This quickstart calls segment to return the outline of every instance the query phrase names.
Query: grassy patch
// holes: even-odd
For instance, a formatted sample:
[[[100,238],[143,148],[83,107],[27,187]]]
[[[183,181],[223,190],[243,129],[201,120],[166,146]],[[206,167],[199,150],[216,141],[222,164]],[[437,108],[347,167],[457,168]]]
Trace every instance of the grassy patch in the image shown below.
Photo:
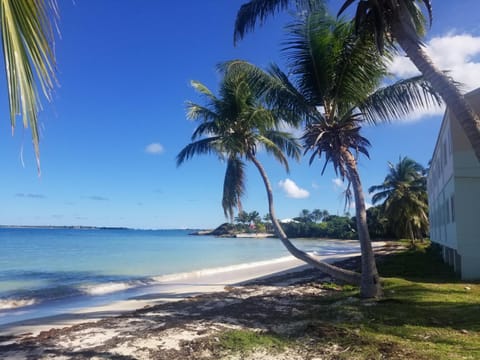
[[[403,252],[391,256],[385,261],[378,264],[379,271],[382,277],[396,277],[414,281],[441,282],[458,282],[459,278],[448,265],[442,261],[439,250],[433,247],[429,241],[418,242],[412,247],[410,243],[406,244],[409,248]]]
[[[346,349],[341,358],[350,359],[480,359],[480,283],[464,283],[453,273],[451,269],[443,264],[436,251],[427,244],[418,245],[399,254],[392,255],[378,267],[383,278],[385,297],[378,301],[363,301],[352,297],[352,292],[348,290],[342,300],[337,293],[330,303],[324,299],[321,304],[325,307],[322,316],[315,311],[308,315],[312,318],[311,329],[322,328],[318,349],[320,353],[323,347],[332,342]],[[317,337],[312,329],[310,336]],[[327,332],[326,326],[330,328]]]
[[[270,352],[281,351],[290,343],[287,339],[273,334],[261,333],[248,330],[232,330],[224,333],[219,338],[221,347],[226,350],[236,353],[247,353],[258,348],[266,349]]]
[[[316,357],[324,359],[404,359],[413,360],[442,359],[449,360],[480,359],[480,283],[464,283],[441,260],[438,253],[426,242],[410,247],[402,252],[387,256],[378,266],[383,279],[384,297],[379,300],[363,300],[358,297],[358,289],[350,286],[330,284],[321,284],[331,294],[323,297],[304,295],[294,306],[297,310],[294,316],[285,318],[285,328],[296,322],[302,324],[295,333],[259,333],[251,331],[229,331],[221,336],[221,344],[224,349],[243,354],[259,348],[273,354],[288,349],[305,353],[305,358]]]

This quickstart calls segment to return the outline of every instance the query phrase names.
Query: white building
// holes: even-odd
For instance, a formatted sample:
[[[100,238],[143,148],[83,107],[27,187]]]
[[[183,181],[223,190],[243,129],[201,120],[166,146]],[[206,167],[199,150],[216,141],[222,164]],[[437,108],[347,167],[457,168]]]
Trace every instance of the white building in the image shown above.
[[[480,279],[480,165],[462,128],[447,109],[441,127],[433,155],[427,180],[427,184],[429,203],[430,229],[430,236],[432,241],[442,246],[444,260],[454,267],[455,271],[461,274],[462,279]],[[480,88],[469,93],[465,97],[477,113],[480,114]]]

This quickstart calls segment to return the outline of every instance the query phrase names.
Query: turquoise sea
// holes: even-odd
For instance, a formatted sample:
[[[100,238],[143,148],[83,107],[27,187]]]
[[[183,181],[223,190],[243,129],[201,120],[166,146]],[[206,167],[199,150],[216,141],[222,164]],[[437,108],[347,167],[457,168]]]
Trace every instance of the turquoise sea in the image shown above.
[[[185,230],[121,230],[99,229],[90,230],[72,229],[13,229],[1,228],[0,233],[0,325],[28,318],[51,315],[53,310],[60,311],[74,303],[83,306],[120,299],[130,291],[150,285],[161,275],[181,273],[274,259],[289,255],[278,239],[218,238],[210,236],[192,236]],[[313,251],[324,255],[357,251],[359,247],[349,242],[317,240],[294,240],[297,246],[308,251]]]

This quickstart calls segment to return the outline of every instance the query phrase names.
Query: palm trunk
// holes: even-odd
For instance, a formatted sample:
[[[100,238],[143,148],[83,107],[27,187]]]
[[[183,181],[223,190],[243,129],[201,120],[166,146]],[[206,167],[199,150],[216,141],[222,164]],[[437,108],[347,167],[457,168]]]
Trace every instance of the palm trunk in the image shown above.
[[[376,264],[367,224],[366,209],[364,196],[355,158],[353,156],[348,149],[344,147],[340,149],[342,156],[345,160],[349,179],[351,183],[354,194],[356,215],[356,219],[358,236],[361,248],[361,288],[360,293],[361,297],[367,298],[378,297],[382,295],[382,290]]]
[[[480,118],[472,109],[458,89],[447,76],[434,65],[420,44],[412,39],[407,34],[400,24],[396,24],[393,28],[394,34],[396,39],[409,58],[423,75],[427,81],[429,81],[433,88],[442,98],[450,111],[454,116],[462,127],[474,150],[476,157],[480,162]]]
[[[349,270],[343,269],[316,259],[311,255],[295,247],[290,241],[286,235],[276,217],[273,202],[273,192],[268,178],[266,172],[261,164],[255,156],[251,155],[249,158],[255,165],[259,171],[265,185],[268,198],[269,212],[274,230],[282,243],[293,256],[319,269],[329,275],[337,279],[360,286],[361,280],[360,274]]]
[[[409,227],[411,242],[412,247],[414,244],[415,238],[413,230],[412,224],[411,222],[407,223],[409,224]]]

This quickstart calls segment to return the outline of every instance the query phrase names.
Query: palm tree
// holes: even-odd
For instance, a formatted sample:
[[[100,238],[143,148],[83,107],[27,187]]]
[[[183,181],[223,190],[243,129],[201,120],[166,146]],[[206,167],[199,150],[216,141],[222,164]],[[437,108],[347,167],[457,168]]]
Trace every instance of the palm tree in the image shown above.
[[[369,156],[367,149],[370,145],[369,141],[360,135],[360,128],[358,124],[361,120],[361,115],[348,113],[339,119],[334,115],[317,122],[307,125],[303,138],[306,151],[311,151],[310,164],[317,157],[321,158],[324,154],[325,160],[324,170],[327,164],[331,162],[337,175],[343,180],[348,179],[349,185],[347,189],[347,204],[350,198],[350,185],[353,189],[357,226],[357,232],[362,251],[362,263],[361,296],[366,297],[376,297],[381,295],[381,286],[367,225],[366,208],[361,182],[357,166],[357,158],[360,153]]]
[[[270,78],[267,74],[250,64],[240,61],[233,61],[220,66],[223,76],[220,86],[220,97],[215,96],[208,88],[198,82],[192,82],[193,87],[205,97],[207,102],[206,106],[188,103],[188,117],[193,120],[203,120],[192,135],[192,142],[182,149],[177,156],[177,167],[197,154],[214,154],[227,162],[222,204],[226,216],[232,217],[234,208],[238,206],[238,201],[245,192],[244,160],[252,162],[258,170],[266,188],[270,220],[277,235],[289,252],[294,256],[344,281],[360,284],[359,274],[320,261],[313,255],[296,248],[287,237],[275,215],[272,187],[266,172],[256,155],[257,149],[261,146],[288,170],[287,156],[300,159],[300,146],[297,141],[291,134],[277,130],[282,118],[295,125],[295,121],[288,117],[290,111],[277,107],[266,107],[263,102],[262,89],[253,86],[245,71],[254,69],[256,73],[260,73],[266,78]]]
[[[235,221],[244,225],[248,224],[249,220],[249,214],[245,211],[240,211],[239,210],[238,215],[235,219]]]
[[[311,210],[306,209],[302,209],[299,215],[299,219],[301,219],[301,221],[307,223],[312,221],[312,215],[310,211]]]
[[[397,164],[388,163],[389,171],[382,184],[373,186],[369,188],[369,193],[375,193],[372,198],[372,202],[375,204],[383,201],[384,214],[388,219],[392,229],[397,237],[410,237],[412,244],[416,237],[423,234],[428,231],[428,198],[426,188],[426,178],[424,174],[424,167],[408,157],[402,157]]]
[[[311,218],[313,222],[318,222],[322,220],[325,215],[324,211],[319,209],[314,209],[311,213]]]
[[[383,52],[386,39],[389,46],[395,42],[399,44],[413,63],[444,101],[464,130],[473,148],[477,158],[480,162],[480,118],[466,101],[453,80],[435,66],[425,51],[422,40],[425,33],[426,19],[421,9],[421,4],[425,8],[431,23],[432,15],[431,0],[345,0],[339,12],[339,16],[349,7],[358,2],[354,20],[357,31],[367,35],[374,34],[378,51]],[[312,1],[308,0],[252,0],[242,5],[238,12],[235,24],[234,43],[245,36],[247,32],[254,29],[257,22],[264,23],[267,18],[275,13],[286,9],[293,4],[300,11],[310,7],[314,3],[324,7],[325,0]]]
[[[256,211],[253,211],[248,214],[249,218],[249,222],[255,224],[259,223],[261,220],[260,214]]]
[[[39,94],[40,90],[49,101],[56,80],[55,77],[56,67],[54,51],[54,33],[58,16],[56,0],[31,0],[27,1],[9,0],[0,0],[0,19],[3,51],[9,97],[10,115],[12,130],[15,128],[17,115],[21,115],[24,128],[30,125],[37,164],[39,169],[39,148],[38,115],[40,108]]]
[[[187,106],[187,117],[192,120],[201,120],[202,122],[193,133],[192,140],[177,156],[177,162],[178,166],[194,156],[202,154],[214,154],[227,163],[223,191],[222,206],[226,216],[232,218],[234,209],[239,207],[241,198],[245,193],[245,160],[253,162],[263,176],[267,180],[265,171],[256,156],[258,147],[263,148],[285,167],[289,171],[287,156],[298,159],[300,155],[299,145],[295,139],[288,133],[277,130],[281,124],[280,113],[266,107],[262,103],[260,94],[248,83],[244,73],[235,70],[235,66],[218,67],[223,76],[219,89],[220,97],[216,96],[204,85],[196,81],[190,82],[195,90],[205,97],[208,105],[204,106],[189,102]],[[248,213],[241,212],[248,220]]]
[[[355,201],[357,228],[362,254],[361,297],[374,297],[380,295],[381,289],[367,226],[364,196],[357,167],[357,154],[368,155],[368,140],[360,136],[360,123],[366,121],[373,123],[402,117],[420,106],[426,106],[440,101],[425,81],[420,77],[404,80],[379,89],[381,79],[387,74],[386,60],[377,53],[373,42],[356,36],[352,24],[335,20],[327,15],[322,7],[300,15],[299,20],[288,26],[290,37],[285,50],[289,58],[288,68],[292,81],[277,67],[273,66],[270,70],[271,75],[275,80],[270,82],[252,69],[252,78],[266,88],[267,98],[277,105],[296,113],[306,121],[307,125],[303,138],[306,152],[311,151],[310,164],[317,157],[325,155],[326,160],[322,173],[329,162],[333,164],[335,170],[349,182]]]

